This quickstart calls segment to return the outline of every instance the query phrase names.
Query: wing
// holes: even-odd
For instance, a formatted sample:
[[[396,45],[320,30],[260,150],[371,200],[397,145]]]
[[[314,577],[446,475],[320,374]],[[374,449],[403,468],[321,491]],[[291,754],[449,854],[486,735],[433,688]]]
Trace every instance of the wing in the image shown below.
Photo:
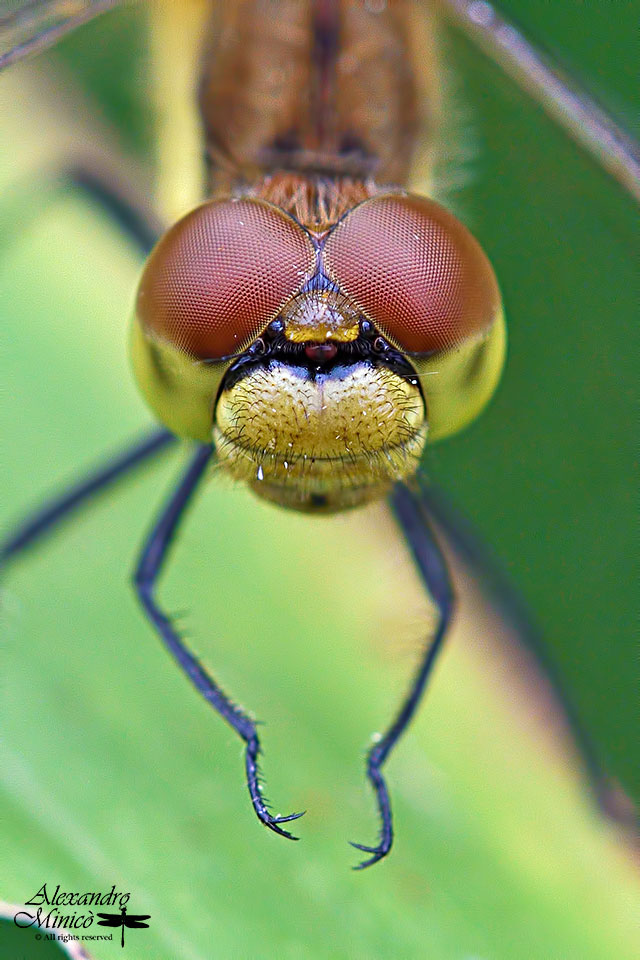
[[[149,924],[142,921],[149,919],[151,915],[133,915],[126,917],[126,926],[133,929],[138,928],[148,928]]]
[[[600,105],[565,74],[554,68],[553,62],[492,4],[470,0],[436,0],[444,15],[465,32],[469,39],[497,61],[514,80],[528,91],[561,126],[636,198],[640,201],[640,152],[637,145]],[[26,57],[40,52],[55,44],[61,37],[97,16],[123,4],[127,0],[77,0],[71,13],[68,0],[9,0],[9,10],[0,16],[0,70]],[[185,21],[184,11],[180,11],[175,22]]]
[[[554,121],[559,125],[633,196],[640,201],[640,152],[637,144],[607,112],[568,74],[560,70],[553,62],[514,22],[507,19],[497,5],[473,0],[437,0],[444,16],[464,32],[472,42],[491,57],[529,94],[536,99]]]
[[[600,104],[567,74],[555,67],[553,61],[494,4],[469,0],[435,0],[444,17],[464,32],[470,40],[491,57],[520,85],[605,169],[640,202],[640,151],[637,144]],[[9,0],[9,10],[0,17],[0,70],[26,57],[40,52],[55,44],[61,37],[99,15],[123,4],[127,0],[77,0],[71,8],[67,0]],[[173,10],[169,4],[155,19],[162,24],[159,31],[162,43],[179,48],[183,57],[186,49],[196,50],[192,35],[201,30],[205,5],[192,3]],[[171,81],[166,87],[166,92],[174,91],[176,86],[175,59],[167,57],[172,66]],[[182,162],[189,156],[189,149],[182,149]],[[179,93],[184,92],[178,83]]]
[[[98,925],[113,927],[117,927],[121,926],[123,922],[123,918],[121,914],[116,915],[112,914],[98,913],[95,915],[103,919],[98,920]]]
[[[42,51],[56,43],[61,37],[97,16],[121,4],[124,0],[79,0],[71,5],[65,0],[9,0],[9,10],[0,15],[0,70],[28,56]]]

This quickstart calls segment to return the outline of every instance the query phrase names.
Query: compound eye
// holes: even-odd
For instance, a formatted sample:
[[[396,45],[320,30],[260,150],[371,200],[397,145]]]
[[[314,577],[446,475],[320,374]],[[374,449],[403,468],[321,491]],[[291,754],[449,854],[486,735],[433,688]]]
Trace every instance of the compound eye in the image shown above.
[[[385,195],[363,202],[339,222],[327,239],[324,250],[325,267],[340,287],[391,342],[406,352],[426,353],[450,349],[487,331],[500,312],[500,295],[491,265],[478,243],[456,218],[437,203],[417,196]]]
[[[170,229],[153,250],[144,270],[137,294],[137,316],[144,330],[170,343],[182,351],[200,359],[216,360],[242,351],[265,327],[290,297],[296,293],[314,267],[314,251],[310,239],[296,222],[278,208],[264,201],[249,198],[208,202],[191,212]]]

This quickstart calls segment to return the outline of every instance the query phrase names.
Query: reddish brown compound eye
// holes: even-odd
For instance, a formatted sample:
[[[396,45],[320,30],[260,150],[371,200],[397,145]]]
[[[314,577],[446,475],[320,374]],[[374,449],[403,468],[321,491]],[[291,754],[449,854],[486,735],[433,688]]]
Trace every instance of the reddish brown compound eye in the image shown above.
[[[262,200],[244,198],[208,202],[185,216],[158,242],[147,263],[138,289],[137,315],[143,329],[197,358],[214,360],[240,352],[259,334],[289,298],[295,294],[313,268],[314,252],[310,239],[296,222],[278,208]]]
[[[325,243],[325,268],[340,287],[391,342],[407,352],[429,352],[449,349],[488,329],[500,311],[500,295],[491,265],[476,240],[455,217],[434,201],[411,195],[383,195],[364,202],[352,210],[334,229]]]

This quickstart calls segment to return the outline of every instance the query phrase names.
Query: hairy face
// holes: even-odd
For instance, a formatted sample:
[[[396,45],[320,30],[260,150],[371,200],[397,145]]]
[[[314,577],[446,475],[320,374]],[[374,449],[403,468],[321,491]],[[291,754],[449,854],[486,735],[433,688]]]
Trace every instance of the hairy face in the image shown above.
[[[221,392],[216,409],[214,438],[219,457],[234,477],[250,483],[256,493],[290,507],[305,510],[334,510],[356,505],[380,495],[396,480],[414,472],[426,438],[425,406],[418,386],[386,366],[366,360],[333,364],[327,371],[274,358],[256,368]]]

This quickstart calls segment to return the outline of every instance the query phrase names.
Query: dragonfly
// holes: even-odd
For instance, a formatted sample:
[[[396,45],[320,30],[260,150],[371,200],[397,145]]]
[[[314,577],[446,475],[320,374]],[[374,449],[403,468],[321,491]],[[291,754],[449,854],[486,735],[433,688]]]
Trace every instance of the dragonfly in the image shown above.
[[[249,799],[260,822],[280,836],[296,840],[288,825],[303,813],[274,817],[264,799],[257,765],[261,747],[257,726],[195,657],[156,598],[156,584],[189,503],[213,463],[262,498],[293,510],[326,514],[387,497],[439,617],[402,706],[367,755],[366,770],[377,804],[381,832],[376,844],[353,844],[367,855],[358,868],[368,867],[390,853],[394,825],[384,765],[419,706],[448,631],[456,597],[432,521],[440,522],[471,556],[475,550],[421,474],[432,441],[454,434],[478,416],[498,385],[505,354],[505,324],[497,278],[477,240],[445,207],[409,188],[412,166],[429,164],[422,133],[437,122],[436,93],[420,82],[416,63],[431,52],[431,40],[419,5],[319,2],[291,4],[237,3],[218,8],[205,23],[199,99],[208,169],[206,199],[155,242],[140,283],[133,331],[133,365],[140,390],[163,426],[25,521],[6,540],[1,557],[7,563],[98,492],[182,437],[195,443],[193,456],[143,549],[135,575],[136,591],[148,619],[193,686],[243,740]],[[637,196],[640,179],[636,146],[596,104],[564,80],[489,3],[451,3],[438,5],[503,64],[628,192]],[[22,3],[0,23],[9,40],[0,67],[37,52],[112,4],[86,2],[74,9],[63,3]],[[604,803],[610,801],[587,737],[575,728]],[[148,246],[156,233],[132,210],[128,219],[141,243]],[[280,71],[260,72],[276,49]]]
[[[124,948],[125,942],[124,937],[125,927],[129,929],[135,929],[148,928],[149,924],[143,921],[150,920],[150,915],[128,915],[126,911],[126,906],[122,906],[120,914],[100,913],[96,913],[99,918],[98,925],[112,927],[121,927],[121,947]]]

